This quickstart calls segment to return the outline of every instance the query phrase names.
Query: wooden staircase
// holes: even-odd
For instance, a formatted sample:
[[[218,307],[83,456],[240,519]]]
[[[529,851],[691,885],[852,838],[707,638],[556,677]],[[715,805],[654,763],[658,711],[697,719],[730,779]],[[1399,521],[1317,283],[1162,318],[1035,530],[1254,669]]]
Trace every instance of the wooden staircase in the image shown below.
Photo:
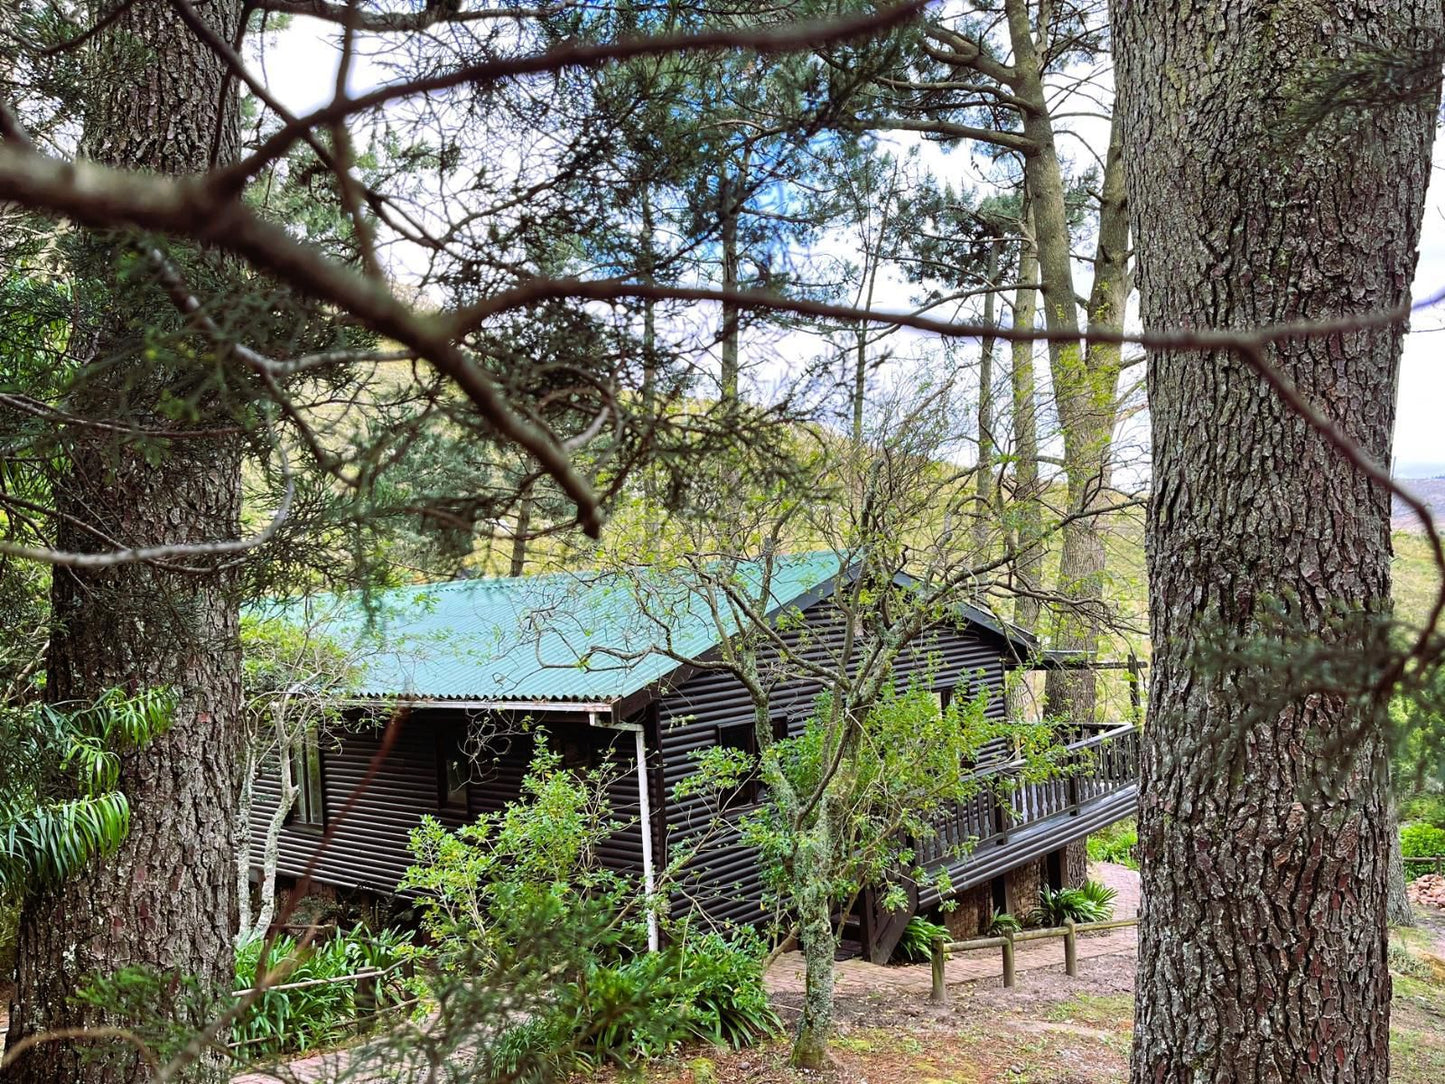
[[[911,878],[905,877],[899,882],[906,895],[906,905],[891,911],[883,905],[885,890],[873,887],[866,888],[860,895],[857,906],[859,938],[865,957],[874,964],[886,964],[890,959],[910,919],[917,913],[919,897],[917,885]]]
[[[1133,813],[1139,769],[1139,731],[1130,724],[1080,726],[1074,740],[1067,743],[1067,770],[1057,777],[1001,787],[1024,763],[1008,760],[981,767],[975,774],[988,783],[976,796],[940,812],[931,838],[911,842],[917,862],[927,873],[922,892],[912,877],[900,876],[897,882],[905,891],[906,904],[894,911],[882,905],[890,885],[870,886],[860,894],[854,913],[845,919],[845,928],[855,929],[865,957],[875,964],[887,963],[912,916],[945,901],[932,875],[946,870],[953,895],[1054,850]]]

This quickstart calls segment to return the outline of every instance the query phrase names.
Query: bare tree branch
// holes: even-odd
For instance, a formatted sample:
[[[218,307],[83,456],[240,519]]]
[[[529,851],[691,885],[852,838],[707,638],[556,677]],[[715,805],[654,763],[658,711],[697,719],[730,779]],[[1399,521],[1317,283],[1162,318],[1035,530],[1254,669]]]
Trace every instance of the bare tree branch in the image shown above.
[[[618,61],[693,52],[747,50],[766,55],[797,51],[881,33],[911,20],[926,6],[927,0],[906,0],[898,5],[851,17],[800,22],[780,27],[751,27],[633,38],[602,44],[568,42],[537,54],[465,65],[435,75],[387,85],[352,98],[340,97],[276,132],[246,158],[215,175],[215,184],[229,192],[236,192],[261,169],[284,154],[306,129],[331,125],[340,119],[402,99],[432,94],[466,84],[487,84],[521,76],[600,67]]]
[[[434,25],[542,17],[565,10],[569,5],[566,0],[533,8],[523,7],[503,7],[453,11],[440,4],[427,4],[422,10],[413,12],[387,11],[365,11],[351,5],[330,3],[325,0],[248,0],[248,10],[295,16],[304,16],[338,24],[352,30],[370,33],[414,32],[428,29]]]

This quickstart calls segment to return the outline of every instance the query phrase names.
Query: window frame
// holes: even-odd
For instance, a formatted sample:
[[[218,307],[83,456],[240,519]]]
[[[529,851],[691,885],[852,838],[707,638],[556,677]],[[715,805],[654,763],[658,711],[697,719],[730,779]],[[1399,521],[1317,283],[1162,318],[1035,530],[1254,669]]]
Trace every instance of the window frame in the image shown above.
[[[754,808],[761,803],[761,778],[758,761],[759,754],[755,723],[718,724],[715,729],[714,747],[734,749],[746,753],[752,760],[752,768],[739,784],[719,797],[719,807],[722,812],[729,812]],[[735,744],[725,739],[725,735],[739,732],[743,735],[743,745]]]
[[[313,725],[308,727],[291,742],[287,754],[290,766],[291,784],[296,793],[287,817],[287,824],[297,826],[320,827],[326,824],[324,756],[321,746],[319,728]]]
[[[470,781],[471,773],[467,763],[468,759],[462,744],[461,735],[448,729],[440,729],[437,734],[436,747],[436,804],[439,812],[451,811],[464,813],[469,811]]]
[[[575,774],[586,774],[598,765],[599,753],[591,739],[592,735],[587,732],[576,734],[563,734],[553,730],[549,735],[549,743],[551,750],[559,756],[564,769]]]

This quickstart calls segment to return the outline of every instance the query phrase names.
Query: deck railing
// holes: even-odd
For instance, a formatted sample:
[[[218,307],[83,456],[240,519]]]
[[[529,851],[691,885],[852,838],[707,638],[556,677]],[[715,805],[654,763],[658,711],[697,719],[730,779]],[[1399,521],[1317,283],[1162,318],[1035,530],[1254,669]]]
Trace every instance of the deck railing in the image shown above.
[[[953,859],[971,846],[974,854],[989,843],[1006,843],[1010,834],[1037,822],[1079,813],[1089,803],[1132,786],[1138,779],[1140,750],[1138,729],[1130,724],[1116,724],[1103,727],[1093,724],[1076,728],[1085,735],[1067,744],[1057,774],[1041,781],[1018,780],[1026,764],[1022,760],[1005,761],[980,768],[976,775],[984,784],[973,798],[955,804],[934,820],[935,835],[914,842],[915,860],[925,867]]]

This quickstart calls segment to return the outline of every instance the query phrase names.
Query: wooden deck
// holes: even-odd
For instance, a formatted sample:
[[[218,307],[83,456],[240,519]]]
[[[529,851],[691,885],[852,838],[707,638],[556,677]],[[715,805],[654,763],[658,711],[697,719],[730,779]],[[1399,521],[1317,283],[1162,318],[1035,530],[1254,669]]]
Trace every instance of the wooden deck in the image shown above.
[[[920,883],[902,879],[909,906],[897,911],[884,910],[880,892],[866,891],[859,902],[865,956],[876,961],[887,959],[911,916],[942,901],[935,874],[946,868],[951,894],[962,892],[1134,814],[1139,773],[1140,733],[1132,724],[1080,727],[1081,736],[1067,745],[1061,773],[1043,781],[1025,782],[1018,778],[1025,766],[1022,761],[1004,761],[980,770],[978,776],[988,783],[973,799],[956,805],[935,820],[935,835],[914,843],[917,864],[928,874]]]

